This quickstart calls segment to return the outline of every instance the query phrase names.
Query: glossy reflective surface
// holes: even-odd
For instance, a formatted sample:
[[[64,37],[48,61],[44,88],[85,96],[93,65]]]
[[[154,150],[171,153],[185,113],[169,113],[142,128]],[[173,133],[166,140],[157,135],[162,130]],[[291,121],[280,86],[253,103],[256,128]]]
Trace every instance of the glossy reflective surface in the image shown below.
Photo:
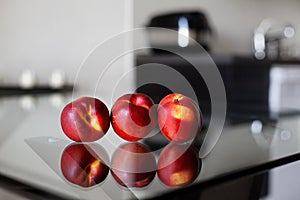
[[[150,198],[199,184],[205,184],[223,177],[243,172],[250,173],[261,170],[266,164],[275,163],[280,159],[284,163],[289,161],[284,159],[300,153],[300,115],[295,114],[282,116],[277,122],[271,122],[251,121],[238,124],[227,124],[224,129],[216,145],[207,157],[201,158],[201,166],[194,165],[200,167],[191,176],[191,180],[181,186],[170,187],[160,181],[157,174],[145,187],[137,188],[124,188],[117,183],[110,172],[97,183],[91,187],[78,187],[65,179],[61,169],[61,157],[65,149],[72,143],[62,132],[59,122],[60,112],[64,105],[70,101],[70,96],[58,95],[57,94],[32,97],[27,96],[4,98],[0,99],[0,122],[1,126],[0,157],[0,173],[4,175],[35,187],[55,194],[59,196],[75,199],[95,199],[101,195],[101,199],[117,199]],[[107,153],[106,163],[110,166],[114,153],[125,141],[118,137],[111,128],[107,134],[97,142]],[[167,142],[157,139],[150,142],[140,141],[147,144],[157,163],[167,147]],[[181,175],[175,175],[175,180]],[[198,150],[201,143],[197,143]],[[98,155],[102,153],[95,151]],[[281,164],[277,162],[274,166]],[[195,173],[198,177],[193,177]]]

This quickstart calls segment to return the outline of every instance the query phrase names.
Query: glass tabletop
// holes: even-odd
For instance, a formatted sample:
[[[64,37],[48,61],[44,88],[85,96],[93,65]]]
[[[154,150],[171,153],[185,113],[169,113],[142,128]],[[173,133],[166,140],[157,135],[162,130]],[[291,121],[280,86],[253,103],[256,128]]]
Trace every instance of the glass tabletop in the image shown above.
[[[140,145],[149,150],[149,155],[144,159],[149,168],[146,174],[139,172],[141,176],[149,177],[146,183],[139,183],[141,187],[124,187],[109,169],[100,182],[90,187],[86,187],[69,180],[63,168],[63,154],[71,148],[78,148],[81,144],[73,143],[63,134],[60,124],[60,114],[63,106],[71,100],[71,96],[63,94],[49,94],[51,95],[29,96],[25,95],[0,99],[1,136],[0,149],[0,173],[4,176],[26,184],[43,191],[55,194],[63,199],[94,199],[100,197],[104,199],[146,199],[155,198],[165,194],[181,191],[210,183],[215,180],[224,180],[228,177],[240,176],[244,173],[254,173],[299,159],[300,152],[300,115],[295,114],[279,117],[277,121],[264,122],[257,120],[240,123],[227,123],[220,137],[212,150],[208,155],[203,157],[199,156],[199,151],[203,146],[201,138],[192,144],[176,145],[170,143],[157,134],[138,143],[127,143],[116,135],[111,127],[103,138],[93,143],[85,144],[85,149],[89,148],[100,157],[109,168],[118,151],[127,145]],[[183,162],[189,162],[190,170],[185,178],[185,182],[177,182],[178,184],[167,184],[162,177],[169,172],[159,172],[164,175],[158,176],[157,162],[163,156],[170,158],[174,151],[182,151]],[[150,167],[153,161],[156,168]],[[174,180],[178,180],[175,174]],[[207,131],[206,135],[212,134]]]

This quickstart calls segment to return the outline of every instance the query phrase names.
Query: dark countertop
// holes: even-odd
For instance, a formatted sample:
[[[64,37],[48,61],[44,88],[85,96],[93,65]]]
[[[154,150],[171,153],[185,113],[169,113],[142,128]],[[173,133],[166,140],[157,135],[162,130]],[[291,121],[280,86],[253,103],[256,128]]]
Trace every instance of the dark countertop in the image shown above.
[[[44,85],[40,86],[36,86],[31,88],[22,88],[18,86],[0,86],[0,97],[14,96],[19,95],[36,95],[43,94],[56,93],[69,92],[73,90],[73,86],[71,85],[66,85],[58,88],[54,88]]]
[[[259,64],[263,64],[259,66],[266,66],[274,64],[298,65],[300,64],[300,59],[290,58],[292,59],[271,59],[273,60],[268,59],[258,60],[253,57],[254,56],[248,55],[236,55],[216,54],[210,54],[210,56],[214,61],[217,64],[230,64],[234,62],[235,62],[235,60],[246,62],[250,62]],[[162,54],[158,53],[157,54],[153,53],[151,54],[138,54],[136,57],[138,63],[143,62],[157,60],[174,61],[178,61],[178,60],[177,56],[173,54],[163,53]],[[201,55],[194,53],[190,53],[189,55],[193,57],[201,57]]]
[[[167,66],[179,72],[191,86],[201,107],[206,113],[210,113],[211,100],[206,81],[205,82],[197,67],[210,68],[216,67],[221,75],[226,90],[228,114],[233,116],[241,113],[245,116],[257,117],[260,116],[266,117],[272,115],[269,96],[272,82],[271,77],[272,70],[275,68],[285,69],[284,68],[300,68],[300,60],[293,59],[287,60],[257,60],[250,56],[242,56],[224,55],[212,54],[210,58],[207,54],[198,54],[194,53],[184,54],[184,58],[173,54],[164,53],[166,54],[141,54],[136,56],[136,67],[138,91],[143,92],[147,94],[158,101],[162,98],[163,94],[158,94],[157,90],[166,93],[171,91],[157,85],[152,85],[143,86],[144,79],[155,82],[161,82],[172,89],[185,92],[188,88],[184,88],[181,82],[172,81],[172,85],[168,83],[174,78],[170,76],[167,71],[158,70],[162,66]],[[189,60],[195,60],[200,66],[193,66]],[[150,66],[148,71],[146,66]],[[300,79],[300,71],[298,75]],[[151,68],[153,65],[153,71]]]

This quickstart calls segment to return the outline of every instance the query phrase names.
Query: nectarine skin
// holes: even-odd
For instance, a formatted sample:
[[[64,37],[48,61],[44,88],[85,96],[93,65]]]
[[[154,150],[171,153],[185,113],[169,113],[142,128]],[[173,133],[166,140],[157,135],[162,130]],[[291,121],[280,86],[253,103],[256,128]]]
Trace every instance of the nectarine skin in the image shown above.
[[[118,99],[114,104],[111,111],[111,120],[112,126],[114,130],[119,136],[125,140],[133,142],[137,141],[146,137],[155,127],[157,123],[156,116],[156,112],[154,107],[154,103],[151,98],[144,94],[125,94]]]
[[[158,106],[158,123],[161,131],[165,136],[169,140],[174,142],[183,143],[194,139],[197,133],[201,130],[202,126],[202,115],[201,111],[199,107],[194,100],[186,96],[177,93],[173,93],[168,95],[161,100]]]
[[[159,157],[158,162],[158,172],[157,170],[159,180],[165,185],[170,187],[183,186],[187,185],[193,182],[197,177],[200,171],[201,167],[201,161],[198,155],[198,150],[193,146],[189,146],[189,144],[184,144],[186,145],[181,144],[171,143],[163,149]]]
[[[96,144],[72,144],[66,148],[63,153],[61,159],[61,169],[62,173],[66,180],[72,183],[85,188],[87,187],[91,187],[104,181],[109,173],[109,169],[108,164],[104,160],[109,158],[100,158],[101,154],[106,157],[106,153],[103,148]]]
[[[112,175],[118,184],[124,187],[130,188],[134,187],[138,188],[142,188],[148,185],[154,179],[156,172],[156,163],[154,155],[150,151],[147,147],[139,143],[126,143],[118,148],[114,153],[112,160],[111,169]]]
[[[78,142],[92,142],[97,140],[104,136],[108,130],[110,125],[109,110],[103,102],[98,99],[91,97],[82,97],[66,105],[62,111],[61,116],[61,120],[60,118],[62,128],[66,136],[68,136],[72,140]]]

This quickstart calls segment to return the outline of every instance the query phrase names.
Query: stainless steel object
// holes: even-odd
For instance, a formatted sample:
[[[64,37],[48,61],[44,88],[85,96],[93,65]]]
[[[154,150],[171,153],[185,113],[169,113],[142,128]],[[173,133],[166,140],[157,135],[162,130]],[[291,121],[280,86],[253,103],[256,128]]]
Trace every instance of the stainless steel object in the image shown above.
[[[275,20],[271,18],[267,18],[269,19],[264,19],[256,29],[254,33],[253,41],[254,45],[254,57],[260,60],[266,58],[266,57],[270,59],[276,59],[280,57],[280,53],[281,49],[280,41],[285,38],[292,38],[295,34],[295,30],[293,26],[289,24],[283,25],[280,24]]]
[[[270,72],[269,100],[269,107],[271,112],[276,113],[288,113],[294,111],[299,111],[300,105],[299,99],[300,97],[300,89],[299,91],[300,83],[300,64],[274,64]]]

